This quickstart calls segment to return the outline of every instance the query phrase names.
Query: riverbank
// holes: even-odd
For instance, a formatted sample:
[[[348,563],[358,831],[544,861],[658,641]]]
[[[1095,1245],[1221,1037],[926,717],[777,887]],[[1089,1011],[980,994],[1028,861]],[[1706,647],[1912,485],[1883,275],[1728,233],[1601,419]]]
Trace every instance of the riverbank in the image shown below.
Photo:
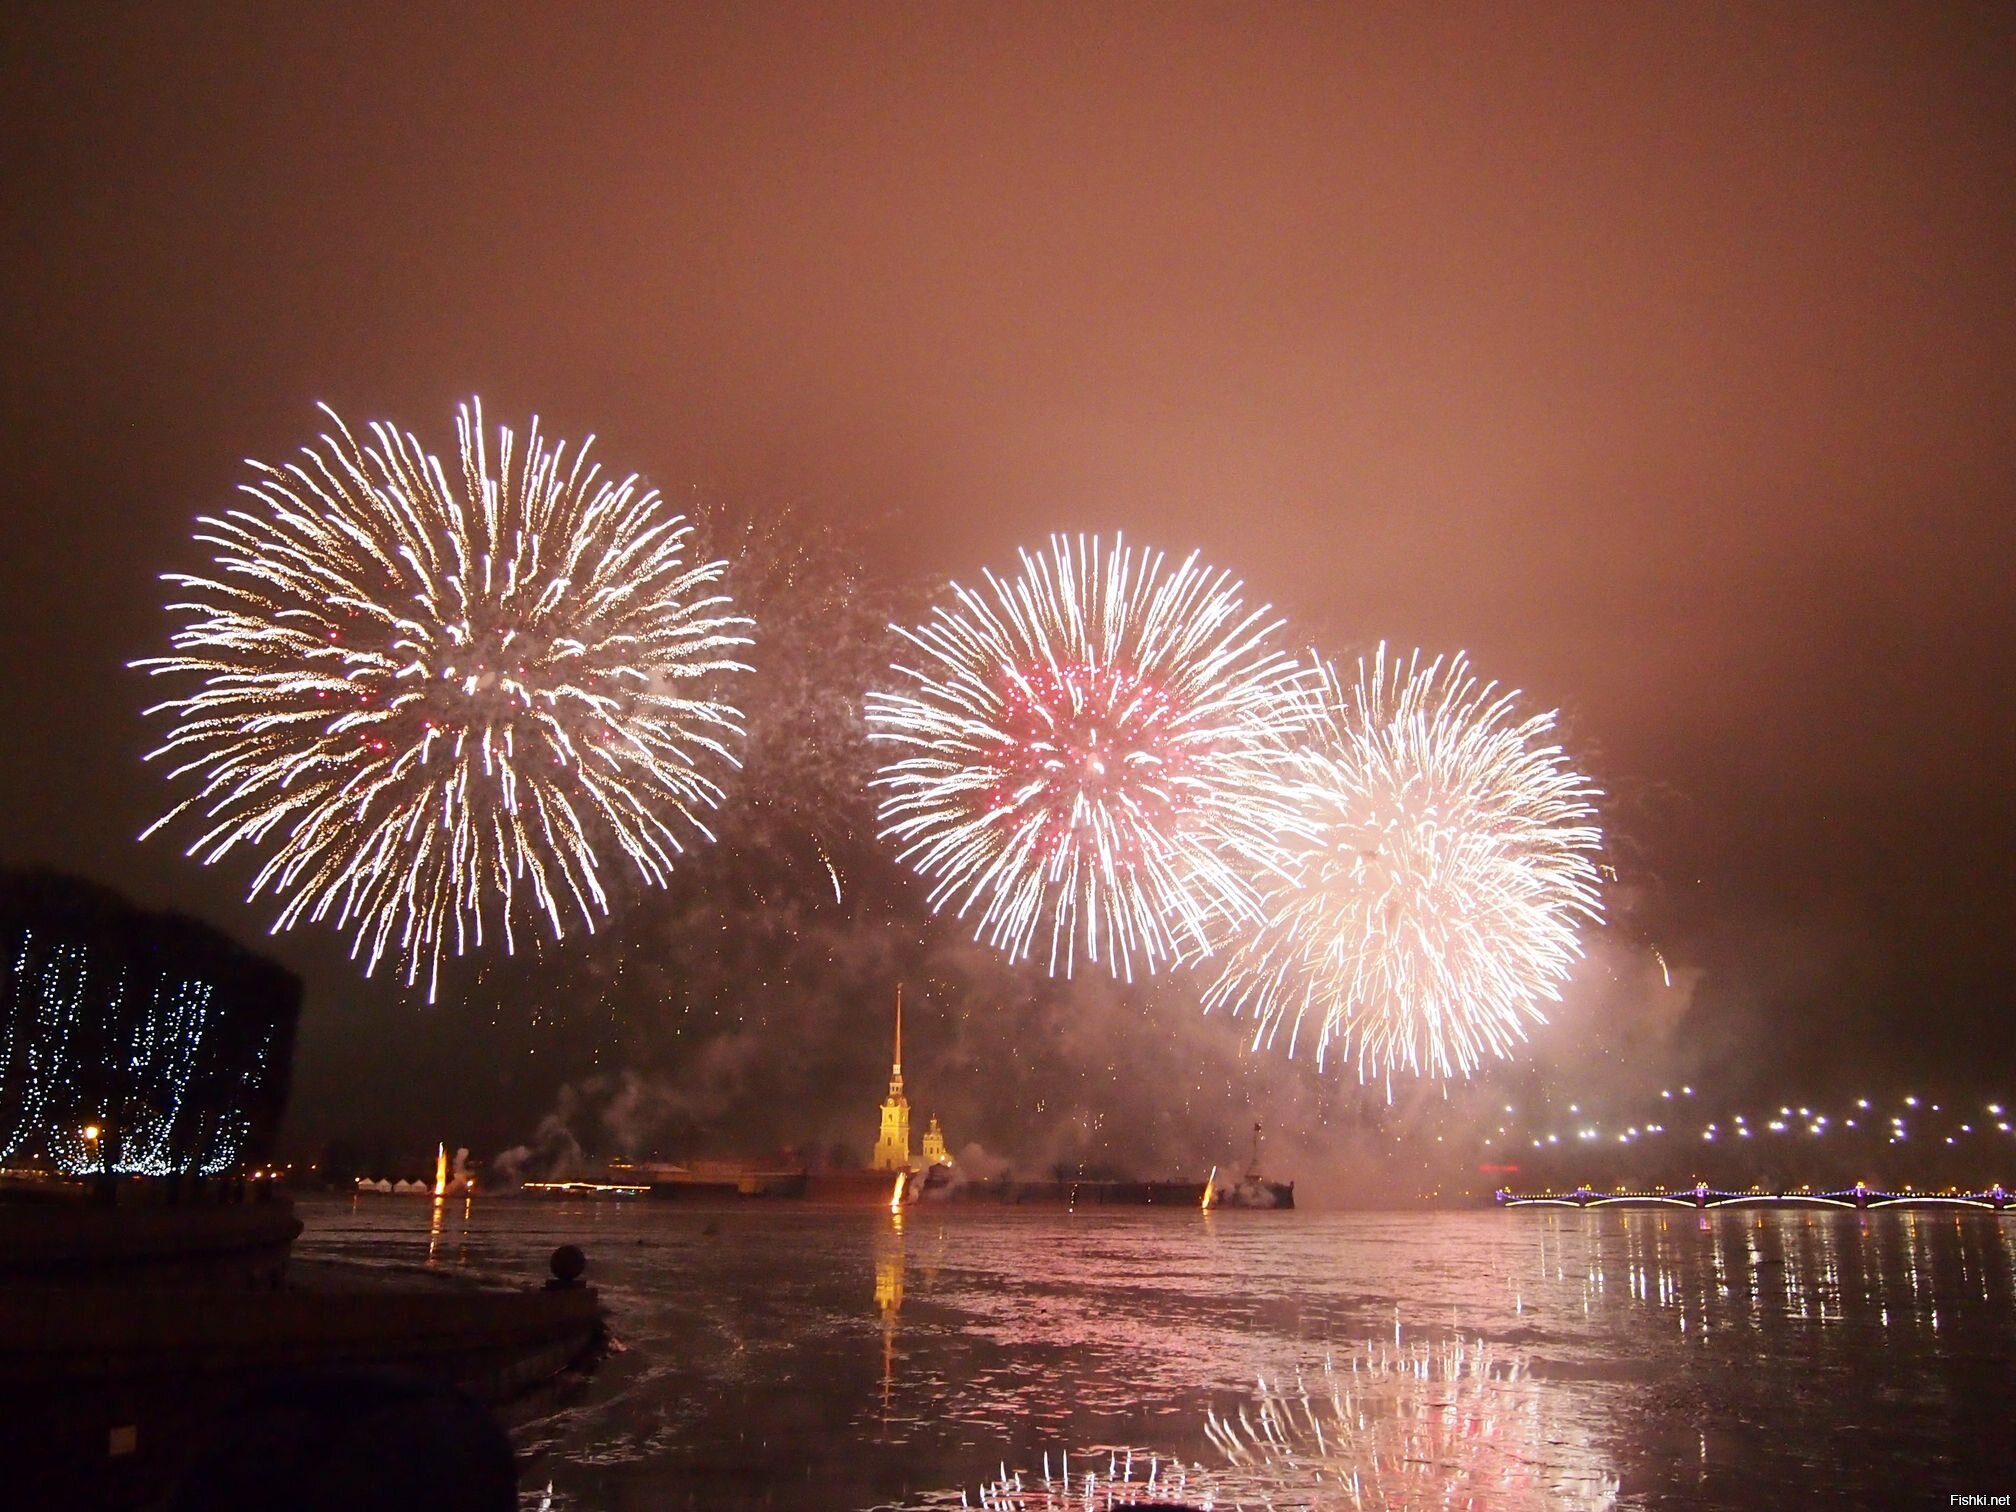
[[[11,1506],[134,1507],[159,1505],[190,1467],[225,1443],[274,1397],[313,1392],[318,1382],[344,1380],[349,1394],[413,1392],[488,1405],[506,1402],[591,1355],[602,1332],[600,1298],[590,1286],[477,1277],[418,1266],[377,1267],[329,1257],[292,1262],[286,1252],[301,1227],[288,1200],[278,1194],[257,1203],[66,1202],[9,1204],[0,1233],[0,1454]]]

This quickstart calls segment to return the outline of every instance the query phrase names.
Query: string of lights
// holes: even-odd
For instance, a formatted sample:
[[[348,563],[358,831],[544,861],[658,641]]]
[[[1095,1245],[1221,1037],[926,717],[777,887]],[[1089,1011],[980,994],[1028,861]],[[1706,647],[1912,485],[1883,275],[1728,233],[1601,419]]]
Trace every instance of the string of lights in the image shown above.
[[[0,1028],[0,1159],[23,1158],[67,1174],[219,1174],[252,1152],[276,1116],[300,993],[296,979],[191,920],[140,912],[96,888],[39,875],[24,881],[10,874],[0,886]]]
[[[1700,1118],[1701,1099],[1690,1084],[1659,1093],[1663,1112],[1621,1122],[1588,1113],[1580,1101],[1567,1104],[1565,1121],[1543,1112],[1540,1122],[1521,1124],[1514,1104],[1504,1106],[1505,1119],[1480,1138],[1485,1147],[1509,1150],[1608,1143],[1626,1145],[1664,1138],[1712,1143],[1763,1139],[1841,1139],[1849,1134],[1895,1146],[1916,1139],[1956,1147],[1985,1140],[2016,1138],[2010,1111],[2016,1099],[2005,1098],[1931,1100],[1916,1093],[1894,1094],[1886,1098],[1856,1097],[1851,1104],[1831,1109],[1811,1103],[1766,1103],[1756,1111],[1718,1111],[1714,1118]]]

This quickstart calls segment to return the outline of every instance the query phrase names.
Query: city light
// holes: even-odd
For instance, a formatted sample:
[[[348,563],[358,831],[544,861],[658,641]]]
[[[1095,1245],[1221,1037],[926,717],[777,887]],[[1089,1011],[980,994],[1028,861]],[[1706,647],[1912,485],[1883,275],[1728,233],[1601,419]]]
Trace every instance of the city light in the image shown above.
[[[207,1107],[203,1087],[227,1068],[249,1094],[264,1081],[275,1031],[267,1024],[250,1033],[230,1021],[215,985],[180,967],[172,957],[69,938],[65,931],[24,926],[0,944],[9,967],[0,977],[22,1045],[11,1051],[37,1070],[0,1126],[0,1160],[28,1148],[65,1174],[166,1175],[186,1171],[216,1174],[232,1166],[252,1127],[244,1106]],[[104,1037],[87,1035],[85,1025],[104,1025]]]

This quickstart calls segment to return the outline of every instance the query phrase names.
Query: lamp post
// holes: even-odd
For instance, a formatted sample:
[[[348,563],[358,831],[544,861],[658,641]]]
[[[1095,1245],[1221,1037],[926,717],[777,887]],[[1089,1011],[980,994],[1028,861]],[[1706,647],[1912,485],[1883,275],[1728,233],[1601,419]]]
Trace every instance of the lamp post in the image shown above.
[[[105,1127],[99,1123],[92,1123],[84,1126],[81,1132],[95,1160],[97,1180],[97,1201],[109,1205],[116,1201],[116,1190],[109,1167],[109,1142]]]

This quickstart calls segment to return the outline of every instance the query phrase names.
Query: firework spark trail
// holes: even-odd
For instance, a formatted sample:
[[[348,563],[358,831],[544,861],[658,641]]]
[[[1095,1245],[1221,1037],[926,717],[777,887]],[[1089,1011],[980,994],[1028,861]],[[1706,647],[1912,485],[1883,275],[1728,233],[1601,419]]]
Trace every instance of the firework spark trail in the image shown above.
[[[1348,688],[1327,665],[1301,687],[1311,738],[1298,754],[1296,787],[1316,836],[1263,886],[1265,923],[1233,940],[1205,1002],[1255,1014],[1255,1046],[1274,1043],[1285,1022],[1292,1055],[1307,1017],[1320,1024],[1319,1065],[1333,1042],[1356,1061],[1361,1081],[1405,1071],[1433,1076],[1468,1075],[1486,1055],[1507,1057],[1580,956],[1578,926],[1601,917],[1592,788],[1545,739],[1555,723],[1551,713],[1519,719],[1512,694],[1474,679],[1464,659],[1388,661],[1384,646]]]
[[[644,880],[661,885],[720,794],[705,767],[729,762],[741,715],[712,695],[747,639],[725,596],[705,594],[725,565],[686,561],[687,525],[634,477],[607,481],[587,453],[541,439],[536,418],[521,453],[507,428],[488,451],[479,401],[458,412],[459,478],[410,435],[376,423],[362,446],[326,406],[336,432],[281,468],[254,462],[257,479],[241,486],[255,505],[203,518],[196,540],[215,548],[216,576],[167,575],[191,596],[169,607],[184,619],[169,655],[134,663],[155,675],[198,679],[195,690],[147,710],[173,721],[157,757],[202,785],[145,833],[193,812],[208,825],[187,852],[213,864],[238,847],[270,850],[250,887],[282,900],[274,930],[333,916],[371,972],[389,951],[404,961],[409,986],[425,968],[432,998],[444,949],[479,948],[492,904],[509,950],[516,916],[528,906],[545,915],[557,939],[575,915],[591,931],[610,905],[600,872],[605,841],[629,857]]]
[[[762,867],[776,873],[794,869],[842,907],[850,894],[857,846],[870,843],[874,826],[871,782],[876,761],[862,720],[861,693],[877,679],[889,658],[891,609],[887,591],[869,569],[868,545],[855,533],[787,506],[744,507],[696,499],[696,536],[711,554],[731,559],[724,589],[760,624],[754,657],[761,668],[743,682],[743,699],[748,715],[738,771],[725,785],[728,794],[717,845],[731,856],[763,856]]]
[[[1070,975],[1080,956],[1131,980],[1137,959],[1149,970],[1209,951],[1211,917],[1257,918],[1254,882],[1298,817],[1280,782],[1300,705],[1283,696],[1301,674],[1291,658],[1267,645],[1280,622],[1243,609],[1240,584],[1190,558],[1168,571],[1162,553],[1054,536],[1047,553],[1021,552],[1021,574],[1004,579],[987,572],[984,592],[951,585],[953,598],[917,630],[898,628],[919,664],[895,666],[909,687],[867,696],[870,737],[907,751],[879,773],[881,831],[931,884],[930,906],[978,916],[974,936],[1023,959],[1046,931],[1049,970]]]

